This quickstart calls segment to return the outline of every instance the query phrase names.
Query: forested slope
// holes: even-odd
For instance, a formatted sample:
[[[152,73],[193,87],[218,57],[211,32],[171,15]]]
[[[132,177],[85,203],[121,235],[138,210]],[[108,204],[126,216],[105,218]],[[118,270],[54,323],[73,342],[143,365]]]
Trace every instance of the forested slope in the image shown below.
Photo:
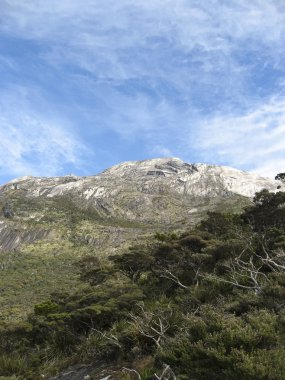
[[[1,323],[1,343],[0,374],[6,379],[41,379],[77,363],[90,365],[84,372],[91,379],[100,379],[107,376],[111,379],[190,379],[194,380],[211,379],[258,379],[283,380],[285,376],[284,362],[285,346],[285,196],[283,192],[271,193],[263,191],[255,196],[253,205],[247,208],[241,215],[212,212],[194,229],[179,235],[157,233],[151,243],[132,247],[123,254],[99,260],[94,251],[77,261],[81,284],[69,294],[54,293],[51,297],[37,304],[25,323]],[[76,379],[76,370],[69,370],[70,376],[61,378]]]

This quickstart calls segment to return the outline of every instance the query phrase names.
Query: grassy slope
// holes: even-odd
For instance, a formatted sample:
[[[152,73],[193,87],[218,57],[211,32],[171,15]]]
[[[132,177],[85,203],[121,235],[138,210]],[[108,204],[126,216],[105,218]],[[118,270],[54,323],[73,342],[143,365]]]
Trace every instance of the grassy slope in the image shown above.
[[[6,197],[10,199],[17,216],[9,224],[23,231],[36,230],[51,230],[55,232],[52,238],[27,244],[13,252],[0,254],[0,265],[3,264],[0,280],[0,320],[14,320],[25,318],[28,313],[32,311],[34,304],[56,291],[68,292],[79,284],[76,262],[79,258],[87,254],[92,254],[103,257],[109,254],[119,253],[125,250],[131,245],[146,241],[157,231],[163,231],[167,226],[156,225],[148,226],[142,223],[123,220],[105,219],[92,209],[84,209],[74,204],[70,199],[61,197],[46,200],[41,198],[29,199],[25,198],[21,191],[11,191]],[[201,212],[196,215],[195,221],[205,216],[207,209],[213,209],[217,207],[223,211],[228,208],[237,211],[248,201],[242,198],[238,202],[226,199],[218,205],[210,199],[199,205]],[[183,229],[188,226],[184,219],[181,225],[176,224],[174,228]]]
[[[7,265],[6,269],[2,271],[0,279],[0,287],[2,290],[0,298],[1,320],[24,318],[32,309],[33,305],[48,294],[59,289],[67,292],[78,284],[78,277],[74,261],[78,256],[78,252],[69,241],[41,241],[27,245],[17,252],[7,254],[5,258]]]
[[[69,199],[57,198],[46,201],[39,198],[34,200],[22,199],[19,193],[10,194],[14,210],[18,213],[13,220],[6,220],[2,216],[2,220],[10,226],[13,234],[17,229],[20,235],[23,231],[50,230],[54,232],[51,238],[23,245],[15,251],[0,253],[0,265],[1,269],[0,284],[0,321],[24,319],[33,309],[33,305],[55,291],[67,292],[79,286],[77,264],[78,259],[87,254],[94,254],[98,256],[105,256],[108,250],[112,247],[111,253],[125,249],[133,241],[144,240],[154,231],[141,224],[117,220],[104,220],[94,210],[83,210],[74,205]]]

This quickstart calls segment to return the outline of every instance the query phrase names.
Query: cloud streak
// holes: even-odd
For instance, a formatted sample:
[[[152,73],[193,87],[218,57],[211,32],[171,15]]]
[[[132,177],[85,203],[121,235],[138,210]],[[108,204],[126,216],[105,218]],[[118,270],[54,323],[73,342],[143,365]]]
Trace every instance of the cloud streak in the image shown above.
[[[285,103],[285,98],[273,98],[267,103],[242,115],[219,115],[214,118],[208,120],[200,125],[197,140],[198,145],[202,148],[203,154],[210,160],[214,155],[217,161],[223,162],[227,161],[237,167],[249,168],[261,174],[273,177],[278,172],[284,171],[285,165]]]
[[[53,156],[52,170],[44,166],[49,148],[40,148],[35,154],[40,160],[33,161],[31,154],[19,153],[17,160],[9,165],[23,164],[21,171],[31,168],[39,174],[43,171],[60,173],[64,167],[77,166],[89,170],[94,157],[90,152],[95,151],[98,170],[122,160],[143,158],[170,153],[190,161],[204,161],[230,165],[272,174],[274,161],[282,168],[284,155],[281,136],[283,132],[283,108],[285,73],[285,6],[282,0],[262,1],[231,0],[227,1],[168,0],[138,1],[126,0],[87,0],[82,3],[78,0],[38,0],[35,5],[35,0],[1,0],[0,29],[4,48],[0,52],[1,87],[8,88],[15,104],[23,102],[16,92],[18,87],[31,93],[35,88],[40,101],[36,101],[30,96],[26,97],[24,106],[9,108],[8,95],[2,91],[7,110],[2,115],[1,138],[12,139],[12,129],[17,131],[15,141],[26,141],[22,128],[35,132],[40,124],[46,134],[44,140],[50,140],[58,148]],[[43,144],[28,134],[34,146]],[[64,148],[56,139],[70,141]],[[81,138],[80,147],[75,146],[79,134]],[[85,167],[81,160],[85,156]]]
[[[81,160],[86,148],[71,131],[71,125],[64,125],[64,120],[61,125],[51,119],[47,119],[36,111],[30,108],[29,98],[35,96],[35,91],[19,87],[8,88],[0,92],[0,108],[1,112],[0,121],[0,171],[2,175],[13,176],[17,176],[25,174],[51,176],[59,173],[64,174],[67,164],[77,170],[82,164]]]

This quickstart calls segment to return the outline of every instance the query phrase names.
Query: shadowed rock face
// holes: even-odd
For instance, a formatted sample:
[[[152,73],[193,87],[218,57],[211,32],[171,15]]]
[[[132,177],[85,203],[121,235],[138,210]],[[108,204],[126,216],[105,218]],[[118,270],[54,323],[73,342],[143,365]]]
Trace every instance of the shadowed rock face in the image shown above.
[[[177,158],[164,158],[151,160],[121,163],[95,176],[83,177],[70,176],[50,178],[44,177],[40,178],[30,177],[15,180],[8,184],[1,187],[0,192],[5,193],[12,183],[18,182],[26,197],[42,197],[47,199],[57,196],[70,196],[74,201],[83,206],[91,206],[97,209],[99,213],[105,216],[152,222],[168,222],[169,218],[178,220],[182,213],[182,217],[195,213],[192,208],[202,207],[203,201],[211,199],[214,203],[222,198],[251,197],[258,191],[264,188],[275,191],[277,186],[276,182],[256,175],[231,168],[201,164],[188,164]]]
[[[2,221],[0,224],[0,251],[11,251],[15,249],[23,243],[31,243],[35,241],[49,238],[53,236],[54,234],[52,231],[40,229],[30,230],[23,230],[19,227],[11,225],[11,226],[6,224]]]

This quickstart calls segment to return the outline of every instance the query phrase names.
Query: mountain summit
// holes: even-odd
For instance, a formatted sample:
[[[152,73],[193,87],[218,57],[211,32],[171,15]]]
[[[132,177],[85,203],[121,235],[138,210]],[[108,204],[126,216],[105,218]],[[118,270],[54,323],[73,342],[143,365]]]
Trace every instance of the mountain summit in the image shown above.
[[[84,177],[79,177],[72,175],[61,177],[22,177],[8,183],[0,188],[0,195],[7,196],[13,192],[21,192],[23,198],[27,199],[38,198],[44,200],[49,200],[60,197],[68,197],[78,206],[84,209],[95,209],[101,217],[148,223],[155,223],[172,224],[184,220],[195,222],[208,210],[232,208],[244,203],[246,199],[253,197],[255,193],[265,188],[271,191],[275,191],[277,186],[275,181],[250,173],[227,167],[202,164],[193,164],[184,162],[178,158],[159,158],[150,160],[126,162],[112,167],[97,175]]]

